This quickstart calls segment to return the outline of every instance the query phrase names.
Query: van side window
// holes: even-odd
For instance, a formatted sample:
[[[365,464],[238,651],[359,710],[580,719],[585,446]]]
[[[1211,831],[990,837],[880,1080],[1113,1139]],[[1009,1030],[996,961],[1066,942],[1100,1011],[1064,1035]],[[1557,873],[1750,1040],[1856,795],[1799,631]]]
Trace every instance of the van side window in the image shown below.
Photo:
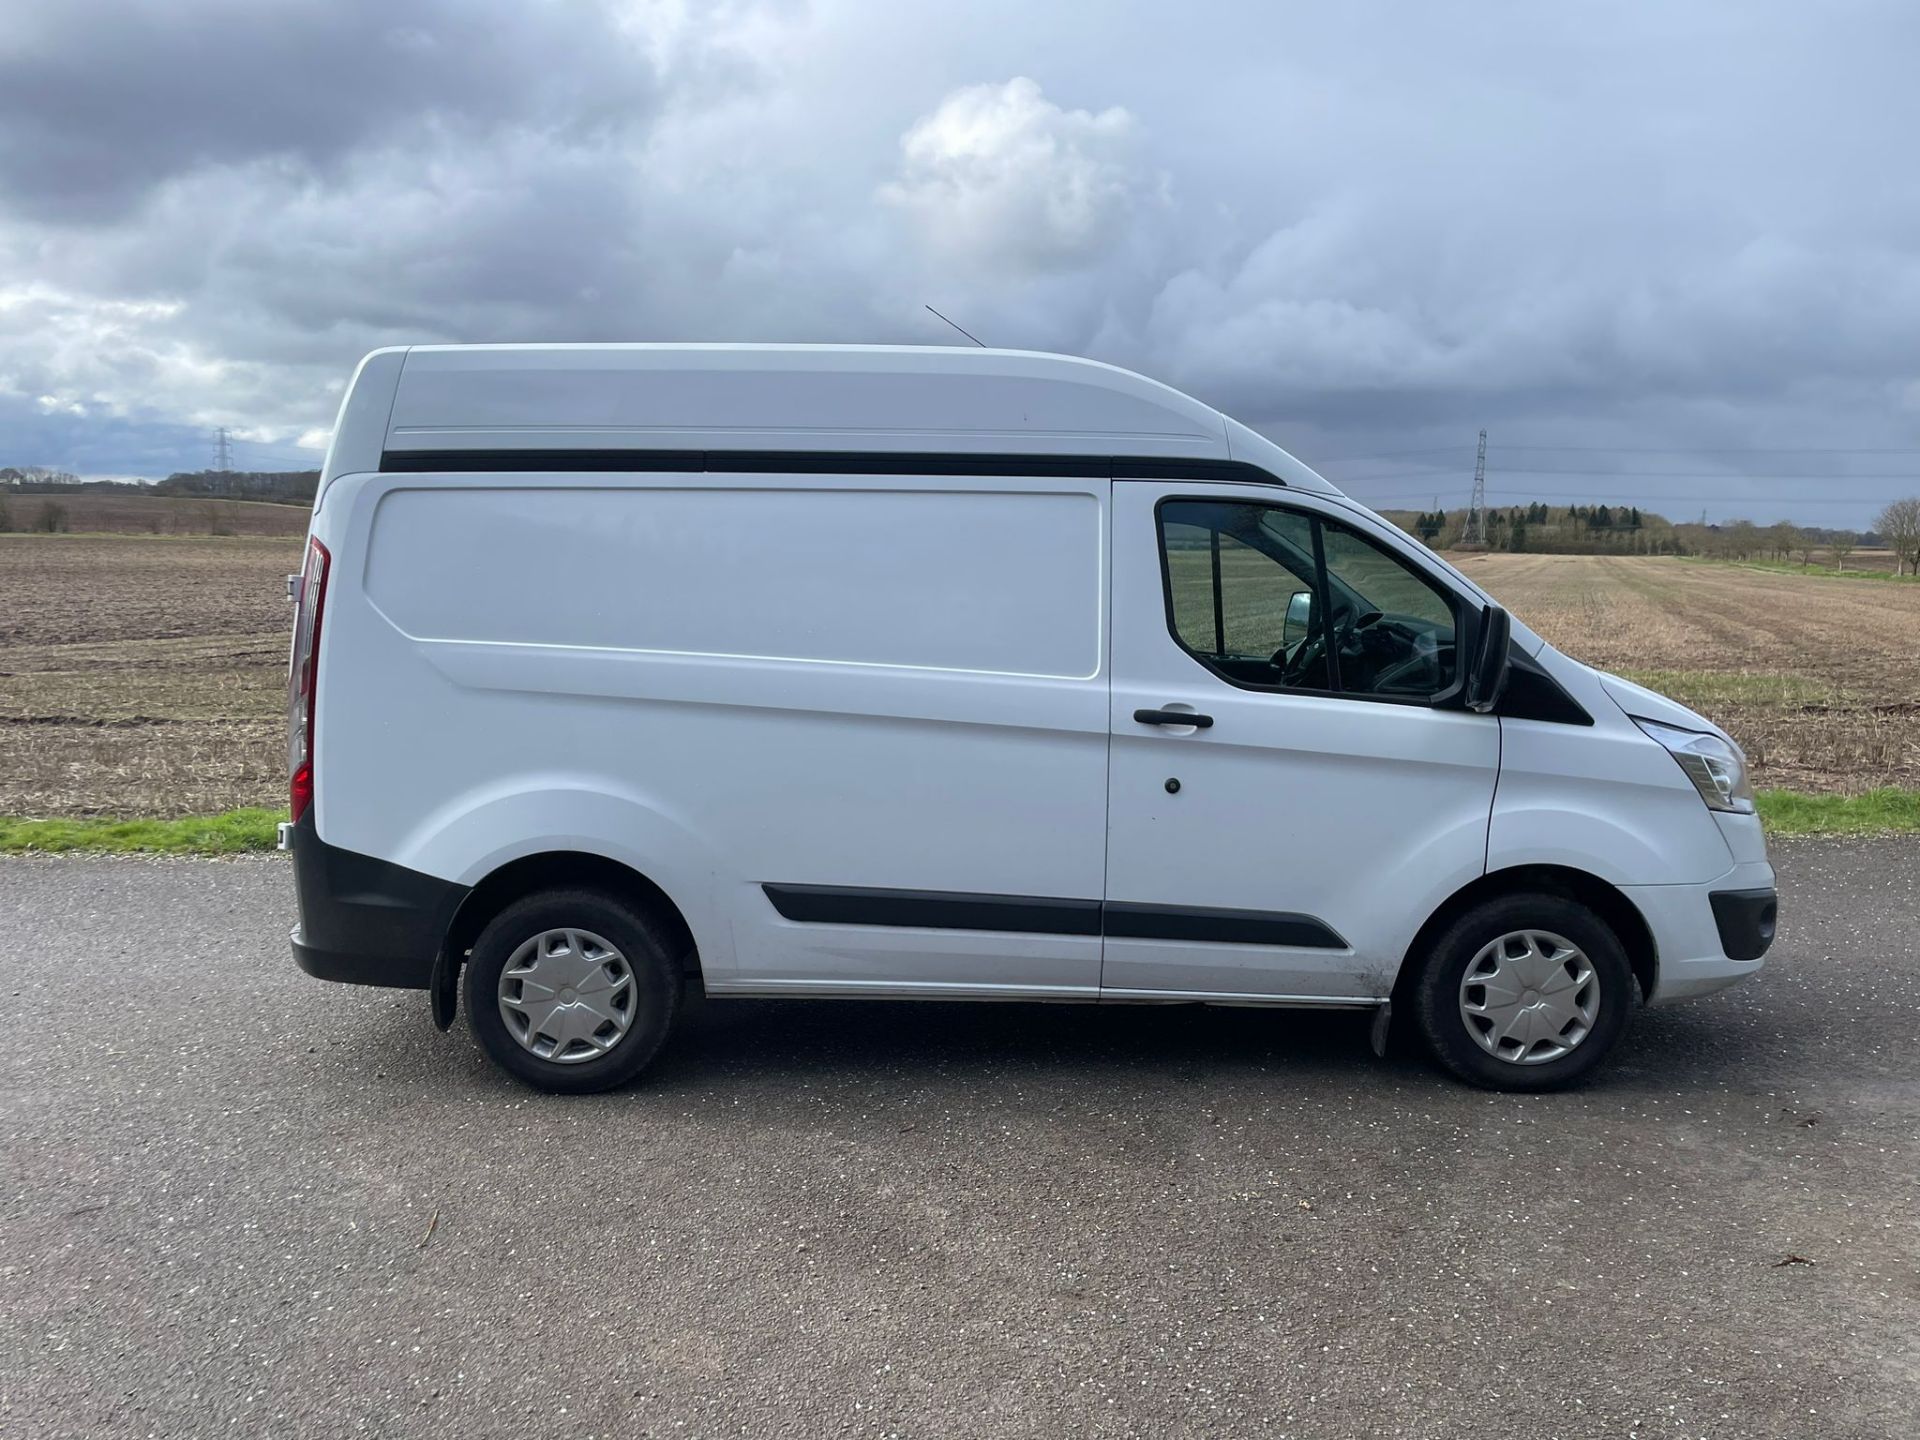
[[[1341,525],[1281,507],[1240,501],[1168,500],[1158,508],[1169,621],[1175,638],[1195,659],[1230,682],[1247,688],[1303,690],[1375,698],[1423,701],[1448,689],[1457,679],[1454,602],[1403,560]]]

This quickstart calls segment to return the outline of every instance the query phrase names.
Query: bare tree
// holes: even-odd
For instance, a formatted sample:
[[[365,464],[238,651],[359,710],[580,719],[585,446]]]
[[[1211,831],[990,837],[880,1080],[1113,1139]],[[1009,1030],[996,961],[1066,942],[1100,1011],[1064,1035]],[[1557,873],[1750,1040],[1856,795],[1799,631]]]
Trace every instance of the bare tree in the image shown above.
[[[1903,566],[1910,567],[1913,574],[1920,575],[1920,497],[1907,497],[1890,503],[1876,519],[1875,529],[1885,537],[1894,554],[1896,574],[1900,573]]]
[[[1795,530],[1793,547],[1799,551],[1804,566],[1811,567],[1814,562],[1814,555],[1819,543],[1818,538],[1810,531]]]
[[[1829,541],[1828,550],[1833,560],[1836,571],[1844,569],[1844,561],[1856,547],[1857,539],[1851,531],[1835,531]]]

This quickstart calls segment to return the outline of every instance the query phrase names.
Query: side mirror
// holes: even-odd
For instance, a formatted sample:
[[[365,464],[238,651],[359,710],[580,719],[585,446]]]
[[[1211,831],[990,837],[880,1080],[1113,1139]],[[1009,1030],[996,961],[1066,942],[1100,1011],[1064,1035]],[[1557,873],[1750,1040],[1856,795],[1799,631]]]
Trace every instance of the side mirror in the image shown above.
[[[1310,633],[1312,618],[1312,591],[1300,590],[1292,593],[1285,614],[1282,639],[1284,645],[1291,646],[1298,638],[1304,638]]]
[[[1511,620],[1507,612],[1501,607],[1490,605],[1482,609],[1471,667],[1467,678],[1466,703],[1470,710],[1480,713],[1492,711],[1498,704],[1507,682],[1510,660]]]

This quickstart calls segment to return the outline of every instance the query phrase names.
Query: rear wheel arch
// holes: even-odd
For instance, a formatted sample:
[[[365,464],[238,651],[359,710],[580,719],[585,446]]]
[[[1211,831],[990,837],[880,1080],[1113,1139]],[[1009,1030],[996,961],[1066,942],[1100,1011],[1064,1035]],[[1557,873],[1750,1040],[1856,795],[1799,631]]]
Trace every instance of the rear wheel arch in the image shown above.
[[[1403,1008],[1420,969],[1442,934],[1463,914],[1486,901],[1513,894],[1540,893],[1559,895],[1587,906],[1610,928],[1625,952],[1644,1001],[1654,992],[1659,959],[1652,933],[1640,911],[1621,890],[1595,875],[1569,867],[1543,864],[1514,866],[1484,874],[1454,893],[1427,918],[1403,957],[1392,994],[1396,1008]]]
[[[550,851],[522,857],[499,867],[476,884],[459,904],[449,925],[440,967],[449,986],[485,926],[508,906],[530,894],[555,889],[588,889],[608,894],[640,910],[660,926],[684,960],[684,973],[699,974],[698,947],[682,910],[655,881],[626,864],[592,852]]]

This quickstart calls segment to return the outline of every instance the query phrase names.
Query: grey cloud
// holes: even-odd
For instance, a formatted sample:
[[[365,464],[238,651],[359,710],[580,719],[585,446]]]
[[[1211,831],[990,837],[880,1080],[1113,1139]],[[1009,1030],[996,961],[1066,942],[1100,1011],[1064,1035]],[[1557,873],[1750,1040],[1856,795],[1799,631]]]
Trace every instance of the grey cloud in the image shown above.
[[[156,448],[209,423],[241,424],[279,443],[327,423],[353,360],[378,343],[496,339],[946,340],[929,300],[993,343],[1093,353],[1187,387],[1313,458],[1467,444],[1482,423],[1509,443],[1651,446],[1919,446],[1920,189],[1903,179],[1920,101],[1903,72],[1920,13],[1889,3],[1818,14],[1781,2],[1591,13],[1491,4],[1477,28],[1415,7],[1227,8],[1208,26],[1170,26],[1164,6],[1118,2],[1094,28],[1076,10],[992,0],[946,11],[844,0],[675,6],[442,4],[408,10],[404,31],[374,4],[247,6],[184,0],[130,20],[75,0],[0,31],[0,194],[0,364],[0,437],[13,461],[68,463],[58,448],[149,428]],[[1392,463],[1361,497],[1458,479],[1453,457]],[[1729,464],[1668,463],[1726,475],[1690,488],[1776,499]],[[1522,471],[1509,457],[1506,484],[1585,496],[1605,486]]]
[[[628,123],[651,107],[656,88],[648,58],[602,6],[517,4],[509,0],[433,0],[398,7],[387,0],[289,0],[285,3],[113,3],[109,0],[58,0],[14,17],[0,64],[0,181],[16,208],[46,218],[102,220],[124,213],[153,188],[185,170],[268,159],[321,175],[358,147],[447,131],[474,140],[510,123],[577,134]]]

